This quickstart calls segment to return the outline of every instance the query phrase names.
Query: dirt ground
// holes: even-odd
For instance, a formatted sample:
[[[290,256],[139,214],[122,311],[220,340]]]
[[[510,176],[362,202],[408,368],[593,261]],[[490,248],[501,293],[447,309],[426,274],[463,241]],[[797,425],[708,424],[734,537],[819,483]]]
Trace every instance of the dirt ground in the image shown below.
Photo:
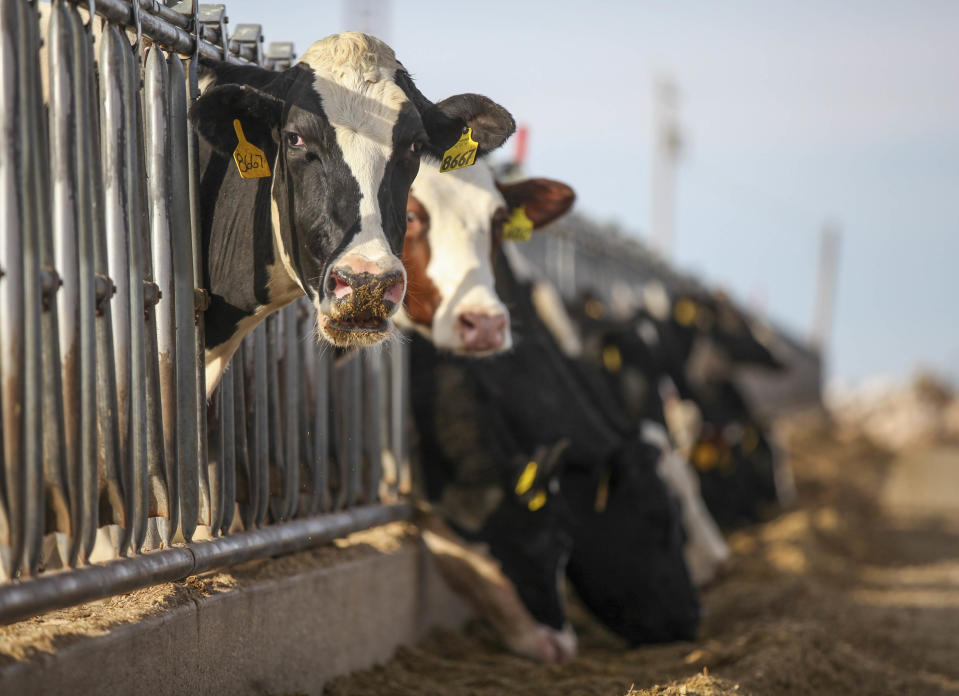
[[[400,649],[389,664],[327,684],[328,696],[380,694],[429,696],[514,694],[635,696],[759,694],[792,695],[959,694],[959,446],[940,443],[894,452],[879,447],[855,432],[839,432],[818,416],[786,423],[788,446],[798,486],[798,507],[767,523],[734,533],[729,540],[735,554],[735,569],[703,594],[705,617],[697,642],[629,649],[604,632],[580,610],[572,610],[582,652],[571,664],[545,667],[504,652],[483,624],[473,623],[463,632],[436,632],[418,646]]]

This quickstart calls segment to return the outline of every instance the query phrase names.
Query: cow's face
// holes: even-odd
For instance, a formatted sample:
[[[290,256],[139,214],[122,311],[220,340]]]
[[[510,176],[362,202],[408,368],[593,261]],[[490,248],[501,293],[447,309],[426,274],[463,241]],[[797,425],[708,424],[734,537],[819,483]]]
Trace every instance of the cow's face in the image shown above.
[[[496,294],[492,258],[502,240],[503,229],[513,211],[522,207],[536,230],[566,213],[575,197],[570,187],[558,182],[536,179],[513,184],[497,184],[489,168],[478,166],[445,174],[425,167],[414,182],[407,206],[407,239],[402,258],[411,280],[406,302],[407,316],[415,328],[431,339],[438,348],[471,355],[486,355],[508,350],[512,345],[508,311]]]
[[[424,152],[439,156],[469,127],[479,146],[478,157],[500,145],[515,128],[510,114],[484,97],[464,94],[434,105],[420,94],[390,48],[373,37],[346,32],[313,44],[296,66],[278,75],[247,68],[247,84],[222,84],[236,78],[225,67],[214,86],[193,106],[192,115],[200,133],[222,154],[231,154],[238,143],[231,123],[239,119],[248,140],[264,151],[272,164],[271,217],[275,251],[287,276],[309,297],[318,311],[318,334],[336,345],[370,345],[387,336],[406,289],[406,274],[399,257],[403,246],[407,196]]]
[[[583,602],[605,625],[635,644],[693,639],[699,620],[699,602],[682,554],[684,542],[678,510],[655,469],[662,451],[637,438],[626,444],[610,461],[605,472],[575,470],[563,478],[564,494],[570,501],[577,523],[574,536],[574,549],[569,568],[569,577]]]
[[[685,293],[677,296],[673,301],[670,319],[674,330],[685,335],[692,351],[690,361],[704,363],[698,371],[714,377],[725,376],[734,364],[759,366],[776,369],[783,367],[761,338],[761,332],[757,332],[748,318],[724,294]]]

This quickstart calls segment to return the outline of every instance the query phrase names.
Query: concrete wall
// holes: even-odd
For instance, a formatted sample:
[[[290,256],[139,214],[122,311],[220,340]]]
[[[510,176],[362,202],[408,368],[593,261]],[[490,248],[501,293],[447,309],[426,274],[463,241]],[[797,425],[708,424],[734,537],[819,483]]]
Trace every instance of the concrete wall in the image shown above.
[[[0,668],[0,694],[96,694],[101,696],[127,694],[321,694],[325,680],[388,660],[398,645],[414,642],[433,626],[462,624],[468,613],[441,581],[420,544],[407,544],[394,551],[378,553],[294,574],[245,584],[236,590],[198,599],[142,621],[113,628],[106,635],[88,637],[59,650]]]

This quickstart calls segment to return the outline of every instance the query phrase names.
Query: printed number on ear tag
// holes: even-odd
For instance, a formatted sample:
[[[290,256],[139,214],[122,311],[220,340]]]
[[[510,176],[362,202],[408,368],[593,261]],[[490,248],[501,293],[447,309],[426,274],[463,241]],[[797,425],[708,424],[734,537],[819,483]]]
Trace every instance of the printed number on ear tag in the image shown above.
[[[534,228],[534,224],[527,215],[525,210],[525,206],[520,206],[512,210],[508,219],[504,224],[502,234],[503,239],[512,241],[525,242],[530,239]]]
[[[238,144],[233,154],[234,159],[241,177],[247,179],[269,177],[271,173],[265,153],[260,149],[246,140],[239,119],[234,119],[233,124],[238,140]]]
[[[478,144],[472,137],[472,132],[471,128],[467,128],[458,141],[450,148],[445,153],[441,164],[440,171],[445,172],[451,171],[473,165],[475,162]]]

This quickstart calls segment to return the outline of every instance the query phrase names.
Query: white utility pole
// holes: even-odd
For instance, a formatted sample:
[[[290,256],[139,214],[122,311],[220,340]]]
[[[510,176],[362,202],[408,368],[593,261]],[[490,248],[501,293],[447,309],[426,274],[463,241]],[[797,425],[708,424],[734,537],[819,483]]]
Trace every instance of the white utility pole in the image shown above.
[[[391,17],[391,0],[342,0],[344,28],[349,31],[357,31],[373,35],[382,40],[388,42],[389,40]]]
[[[814,310],[810,332],[810,342],[819,349],[825,349],[828,345],[832,329],[838,268],[839,247],[841,234],[837,226],[827,222],[821,231],[819,260]]]
[[[675,188],[677,163],[682,147],[682,138],[678,122],[678,96],[675,84],[670,79],[658,78],[653,83],[652,121],[653,135],[651,185],[651,211],[650,228],[652,245],[668,260],[673,250],[675,229]]]

